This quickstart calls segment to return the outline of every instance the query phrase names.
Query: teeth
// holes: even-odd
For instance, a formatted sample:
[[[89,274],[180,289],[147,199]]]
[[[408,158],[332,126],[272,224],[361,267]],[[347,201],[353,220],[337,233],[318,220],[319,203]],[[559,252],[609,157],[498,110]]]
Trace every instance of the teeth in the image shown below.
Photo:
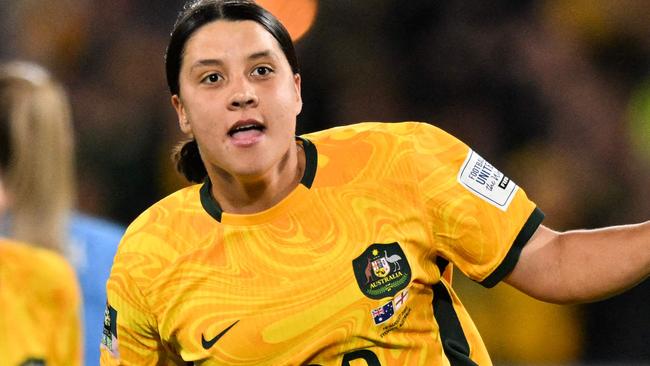
[[[239,131],[241,130],[255,128],[255,125],[249,124],[251,125],[245,125],[236,127],[235,131]]]
[[[250,124],[246,125],[243,125],[232,128],[229,132],[230,135],[233,135],[235,133],[252,129],[263,130],[264,128],[263,126],[256,124]]]

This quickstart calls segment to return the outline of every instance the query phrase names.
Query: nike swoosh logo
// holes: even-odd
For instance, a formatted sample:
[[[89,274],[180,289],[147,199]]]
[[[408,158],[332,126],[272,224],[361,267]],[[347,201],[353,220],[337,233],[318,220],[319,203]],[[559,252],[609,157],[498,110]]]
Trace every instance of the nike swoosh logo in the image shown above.
[[[223,336],[233,327],[240,321],[238,320],[232,324],[225,329],[210,340],[209,341],[205,339],[204,335],[202,333],[202,345],[205,350],[209,349]]]

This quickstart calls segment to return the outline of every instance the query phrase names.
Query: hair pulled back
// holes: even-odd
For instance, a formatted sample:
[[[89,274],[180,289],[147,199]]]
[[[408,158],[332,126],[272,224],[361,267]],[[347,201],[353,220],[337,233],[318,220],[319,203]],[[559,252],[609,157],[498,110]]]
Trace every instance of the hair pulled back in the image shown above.
[[[294,74],[300,73],[293,43],[289,33],[276,17],[266,10],[250,0],[194,0],[185,4],[179,14],[174,26],[167,49],[165,59],[166,73],[168,86],[172,95],[180,95],[180,87],[179,76],[182,65],[185,47],[186,43],[197,30],[204,25],[218,20],[239,21],[249,20],[258,23],[277,40]],[[207,172],[200,156],[198,145],[195,139],[188,139],[183,141],[174,149],[172,157],[176,165],[176,169],[191,182],[201,183],[206,177]]]

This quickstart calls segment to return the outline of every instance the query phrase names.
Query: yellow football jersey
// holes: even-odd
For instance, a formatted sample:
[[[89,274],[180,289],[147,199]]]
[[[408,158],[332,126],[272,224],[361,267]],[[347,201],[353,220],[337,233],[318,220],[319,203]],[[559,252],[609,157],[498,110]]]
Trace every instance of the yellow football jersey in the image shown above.
[[[451,264],[487,287],[496,284],[513,269],[520,251],[541,222],[543,215],[519,187],[460,141],[428,123],[400,123],[363,123],[309,134],[297,139],[306,152],[306,170],[300,185],[276,206],[257,214],[237,215],[223,212],[210,193],[210,182],[182,189],[152,206],[131,224],[120,245],[107,286],[108,300],[101,361],[103,365],[427,365],[487,365],[491,363],[476,328],[451,288]]]
[[[82,353],[80,319],[80,291],[74,271],[64,258],[51,251],[0,238],[0,360],[2,365],[19,366],[80,365]]]

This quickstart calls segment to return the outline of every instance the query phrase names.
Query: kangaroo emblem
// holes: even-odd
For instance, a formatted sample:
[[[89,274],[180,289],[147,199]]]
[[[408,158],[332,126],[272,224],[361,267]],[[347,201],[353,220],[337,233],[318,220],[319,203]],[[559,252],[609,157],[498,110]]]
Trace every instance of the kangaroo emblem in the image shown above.
[[[367,265],[365,269],[366,283],[367,284],[371,282],[372,280],[372,270],[371,259],[369,256],[367,259]]]

